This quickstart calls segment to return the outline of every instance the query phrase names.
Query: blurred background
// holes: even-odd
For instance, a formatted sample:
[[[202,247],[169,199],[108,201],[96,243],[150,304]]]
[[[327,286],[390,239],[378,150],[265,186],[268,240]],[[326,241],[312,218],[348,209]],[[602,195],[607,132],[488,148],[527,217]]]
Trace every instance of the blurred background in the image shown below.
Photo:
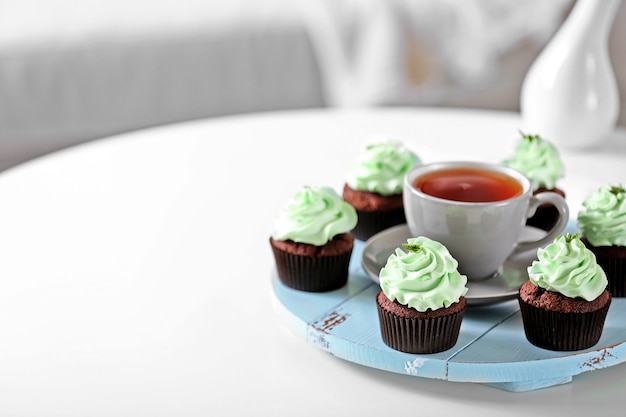
[[[72,145],[136,129],[205,118],[265,111],[331,107],[370,106],[447,106],[519,111],[519,94],[525,72],[568,15],[575,0],[225,0],[0,0],[0,171],[36,157]],[[621,111],[618,124],[626,127],[626,6],[622,5],[611,29],[609,49],[620,91]]]

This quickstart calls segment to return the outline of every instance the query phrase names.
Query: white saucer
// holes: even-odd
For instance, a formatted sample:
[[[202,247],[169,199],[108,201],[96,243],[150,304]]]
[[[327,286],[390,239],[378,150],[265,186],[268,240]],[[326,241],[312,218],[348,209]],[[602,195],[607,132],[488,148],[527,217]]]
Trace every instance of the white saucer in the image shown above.
[[[530,251],[508,259],[494,277],[479,281],[469,281],[467,285],[468,289],[466,300],[469,305],[484,305],[496,303],[515,298],[521,285],[528,279],[527,268],[536,257],[536,251]],[[363,268],[372,280],[377,283],[379,271],[385,264],[389,256],[403,243],[409,238],[412,237],[407,225],[403,224],[382,231],[368,239],[363,250],[361,262]],[[545,235],[545,231],[527,225],[522,232],[521,240],[536,240]]]

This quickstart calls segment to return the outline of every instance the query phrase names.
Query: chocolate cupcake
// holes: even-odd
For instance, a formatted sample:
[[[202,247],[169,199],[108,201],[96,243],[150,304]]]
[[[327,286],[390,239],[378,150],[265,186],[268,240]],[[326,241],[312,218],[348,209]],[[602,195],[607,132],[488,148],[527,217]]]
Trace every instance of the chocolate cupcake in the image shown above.
[[[349,272],[349,263],[354,244],[354,236],[348,232],[356,226],[357,219],[355,209],[348,204],[330,187],[314,187],[306,186],[296,193],[287,203],[276,220],[274,230],[269,240],[273,253],[279,278],[284,285],[297,290],[313,292],[331,291],[342,287],[347,283]]]
[[[544,192],[555,192],[565,199],[566,193],[555,184],[564,176],[564,166],[557,148],[550,142],[537,135],[529,135],[522,133],[522,137],[517,143],[511,158],[503,161],[503,164],[515,169],[528,177],[535,195]],[[539,206],[533,216],[528,219],[526,224],[547,231],[552,229],[559,219],[559,212],[552,204],[544,204]]]
[[[597,189],[583,201],[583,209],[579,211],[577,219],[583,242],[587,248],[593,252],[599,265],[603,268],[607,276],[608,282],[607,288],[613,297],[626,297],[626,191],[622,185],[616,186],[604,186]]]
[[[458,263],[441,243],[422,236],[409,239],[403,246],[407,252],[399,248],[388,259],[379,276],[381,289],[376,296],[376,300],[381,336],[384,343],[392,349],[408,353],[430,354],[447,350],[453,347],[457,342],[466,305],[467,277],[457,272]]]
[[[536,346],[553,351],[575,351],[589,348],[598,343],[603,331],[605,321],[611,302],[611,294],[606,290],[607,279],[603,269],[596,262],[593,253],[587,249],[577,235],[569,235],[556,237],[553,243],[538,251],[538,259],[528,268],[529,278],[520,288],[518,300],[525,334],[528,341]]]
[[[352,230],[352,234],[358,239],[364,241],[379,232],[393,226],[406,223],[402,194],[403,179],[407,172],[413,167],[421,162],[417,155],[398,142],[386,141],[367,146],[348,172],[342,195],[344,200],[350,204],[356,209],[358,220],[356,227]]]

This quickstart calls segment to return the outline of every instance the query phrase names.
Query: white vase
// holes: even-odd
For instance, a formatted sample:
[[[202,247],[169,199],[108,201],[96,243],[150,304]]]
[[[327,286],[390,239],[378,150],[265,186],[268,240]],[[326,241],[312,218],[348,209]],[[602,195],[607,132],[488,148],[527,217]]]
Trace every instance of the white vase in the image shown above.
[[[537,134],[561,147],[580,149],[588,148],[600,143],[614,130],[619,112],[619,93],[608,51],[608,41],[611,27],[622,0],[577,0],[568,17],[529,69],[522,86],[520,98],[520,106],[523,133]]]

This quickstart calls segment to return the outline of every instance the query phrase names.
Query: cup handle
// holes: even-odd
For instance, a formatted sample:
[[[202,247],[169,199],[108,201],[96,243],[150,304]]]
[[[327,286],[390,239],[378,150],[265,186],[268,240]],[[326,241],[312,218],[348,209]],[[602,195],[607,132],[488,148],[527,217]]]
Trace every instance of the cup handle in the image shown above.
[[[554,206],[559,211],[559,218],[555,225],[550,229],[544,237],[535,241],[518,242],[512,254],[513,255],[529,251],[551,243],[559,234],[561,234],[567,225],[569,218],[569,208],[565,199],[558,194],[553,192],[542,192],[530,197],[528,217],[532,216],[535,212],[538,206],[542,204],[548,203]]]

